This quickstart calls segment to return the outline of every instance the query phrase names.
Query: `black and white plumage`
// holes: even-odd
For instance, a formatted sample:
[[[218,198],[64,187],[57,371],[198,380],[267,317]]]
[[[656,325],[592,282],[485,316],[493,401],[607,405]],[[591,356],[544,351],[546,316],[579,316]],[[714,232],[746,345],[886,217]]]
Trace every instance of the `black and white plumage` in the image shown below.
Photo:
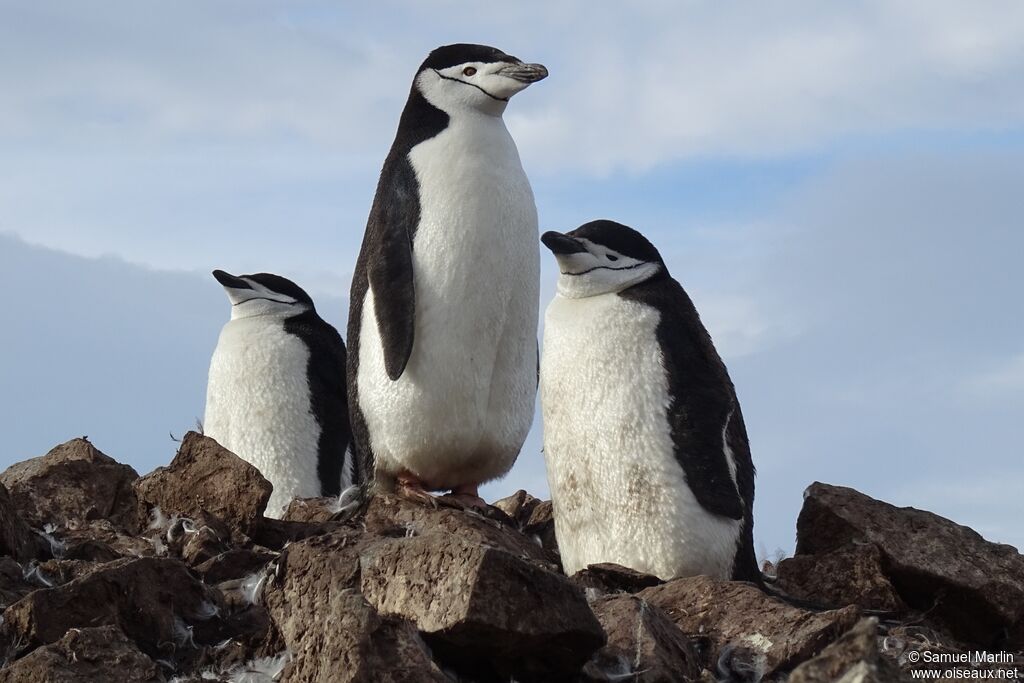
[[[217,269],[213,274],[225,290],[232,304],[231,320],[223,327],[210,366],[203,432],[256,467],[274,487],[266,515],[279,517],[294,497],[337,496],[345,488],[362,480],[348,449],[351,441],[345,381],[346,347],[337,330],[318,316],[312,300],[302,288],[286,278],[266,273],[236,276]]]
[[[613,221],[590,222],[567,234],[546,232],[542,241],[556,255],[560,273],[557,293],[546,312],[541,381],[545,457],[554,510],[556,533],[564,568],[569,575],[593,563],[613,562],[665,578],[702,574],[761,582],[753,549],[752,516],[755,474],[742,415],[732,382],[689,296],[671,275],[657,249],[638,232]]]
[[[348,383],[354,439],[361,467],[375,473],[378,487],[423,498],[427,490],[447,490],[475,501],[478,484],[504,475],[513,464],[529,429],[536,389],[536,327],[539,281],[536,206],[514,143],[501,118],[510,97],[548,74],[543,66],[525,63],[494,48],[460,43],[439,48],[429,55],[417,72],[392,147],[384,163],[353,278],[350,302]]]

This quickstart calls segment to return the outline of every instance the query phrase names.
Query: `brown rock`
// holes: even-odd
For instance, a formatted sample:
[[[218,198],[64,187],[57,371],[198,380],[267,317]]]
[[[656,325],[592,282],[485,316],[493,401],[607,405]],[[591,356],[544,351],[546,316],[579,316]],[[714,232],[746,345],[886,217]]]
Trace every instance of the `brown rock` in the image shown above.
[[[290,502],[281,518],[286,521],[317,524],[329,521],[335,516],[334,507],[337,503],[337,497],[316,497],[314,498],[295,498]]]
[[[437,534],[443,536],[457,536],[469,543],[476,543],[502,549],[509,553],[548,569],[558,569],[557,557],[523,535],[509,529],[508,525],[475,513],[443,507],[433,507],[413,502],[391,495],[376,495],[370,503],[363,521],[368,532],[377,534],[418,536],[428,534]]]
[[[117,528],[108,520],[95,520],[87,523],[75,523],[72,528],[56,530],[53,535],[64,546],[60,553],[62,558],[104,562],[125,557],[142,557],[157,554],[153,542],[145,537],[130,535]]]
[[[0,610],[19,600],[39,586],[31,584],[25,579],[23,567],[11,557],[0,557]]]
[[[51,585],[62,585],[84,576],[101,567],[99,563],[82,560],[54,559],[37,564],[39,574],[47,580]]]
[[[73,628],[54,643],[37,649],[0,671],[0,683],[91,683],[95,681],[117,681],[121,683],[144,683],[157,680],[157,670],[152,660],[144,654],[115,626]]]
[[[613,593],[636,593],[646,588],[664,583],[660,578],[612,563],[601,563],[590,565],[573,575],[570,580],[586,589],[592,589],[602,594]]]
[[[708,639],[707,666],[713,669],[723,651],[729,656],[725,659],[741,660],[763,668],[762,674],[767,677],[778,671],[787,669],[815,655],[853,625],[860,616],[855,607],[816,613],[794,607],[768,596],[755,586],[744,582],[720,581],[704,576],[677,579],[642,591],[637,596],[664,610],[672,621],[688,635]]]
[[[23,520],[16,510],[10,494],[5,486],[0,482],[0,555],[8,555],[19,561],[24,561],[45,555],[45,545]]]
[[[603,631],[579,589],[565,578],[503,550],[467,541],[464,537],[430,534],[417,537],[388,539],[373,544],[360,554],[360,584],[363,595],[379,613],[411,619],[443,662],[470,676],[540,679],[573,676],[604,641]]]
[[[541,501],[541,500],[534,497],[524,490],[520,489],[510,496],[496,501],[491,505],[501,510],[512,519],[520,526],[527,523],[533,510]]]
[[[1024,647],[1024,643],[1012,640],[1012,634],[1024,620],[1024,557],[1010,546],[991,543],[972,530],[929,512],[910,508],[898,508],[847,488],[814,483],[807,490],[798,522],[797,555],[819,555],[847,546],[873,542],[880,550],[888,576],[902,600],[912,607],[928,612],[930,618],[950,629],[954,636],[983,647],[995,646]]]
[[[861,683],[886,683],[899,680],[899,672],[892,662],[881,655],[878,645],[878,621],[874,618],[865,618],[860,621],[849,631],[827,647],[816,657],[801,664],[790,675],[786,683],[832,683],[839,680]]]
[[[830,606],[856,605],[862,608],[898,612],[906,610],[906,606],[900,598],[886,575],[881,552],[874,544],[848,546],[817,555],[799,555],[782,560],[778,565],[776,586],[784,592],[798,599]]]
[[[139,476],[131,466],[118,463],[98,450],[86,439],[81,438],[59,445],[43,456],[16,463],[0,474],[0,480],[10,492],[14,504],[28,524],[40,528],[45,525],[66,526],[77,521],[107,519],[119,527],[134,533],[138,531],[137,502],[131,485]]]
[[[276,557],[276,553],[253,549],[232,549],[207,560],[194,568],[206,583],[215,584],[234,579],[240,579],[264,567]]]
[[[150,655],[171,652],[182,645],[182,639],[193,637],[182,631],[213,618],[216,597],[191,576],[183,564],[176,560],[155,558],[120,559],[61,586],[36,590],[9,607],[3,614],[3,630],[12,641],[20,643],[23,650],[56,642],[71,628],[114,624],[134,640]]]
[[[236,539],[245,536],[260,523],[272,490],[271,486],[255,467],[223,448],[212,439],[190,431],[184,438],[177,454],[169,466],[160,468],[135,482],[135,489],[148,514],[157,506],[165,516],[178,515],[195,519],[205,512],[218,518],[230,526]]]
[[[701,668],[699,655],[693,645],[660,609],[635,596],[617,595],[598,599],[591,605],[607,636],[607,644],[595,654],[584,670],[583,681],[608,682],[628,680],[640,683],[670,683],[696,680],[700,676]]]
[[[557,555],[558,550],[553,515],[553,509],[551,501],[543,501],[532,496],[524,490],[519,490],[513,495],[495,502],[493,506],[501,510],[514,520],[519,530],[530,538],[535,538],[543,548]]]
[[[373,539],[360,537],[354,530],[341,530],[289,545],[278,562],[278,577],[264,595],[270,613],[294,659],[286,669],[282,680],[293,682],[366,682],[387,681],[412,683],[448,680],[431,660],[430,652],[412,624],[400,618],[380,616],[358,593],[359,555]]]

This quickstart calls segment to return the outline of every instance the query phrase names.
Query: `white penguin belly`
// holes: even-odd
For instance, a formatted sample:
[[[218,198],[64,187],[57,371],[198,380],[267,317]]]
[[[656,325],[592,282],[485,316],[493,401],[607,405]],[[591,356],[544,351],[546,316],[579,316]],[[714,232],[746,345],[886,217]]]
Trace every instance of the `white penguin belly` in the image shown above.
[[[741,522],[709,513],[696,500],[677,461],[667,419],[668,384],[656,335],[659,311],[610,293],[605,295],[572,300],[557,295],[547,310],[541,373],[541,396],[544,424],[544,452],[553,505],[557,540],[565,572],[570,575],[593,563],[612,562],[667,579],[700,574],[730,578]]]
[[[257,468],[274,487],[267,509],[267,516],[280,517],[293,497],[319,497],[321,490],[317,469],[320,429],[311,410],[307,378],[308,348],[296,337],[287,333],[280,324],[269,324],[257,317],[229,321],[223,328],[210,367],[204,423],[204,433]]]
[[[532,419],[536,391],[536,333],[539,291],[539,251],[535,202],[513,142],[501,119],[482,115],[454,122],[444,132],[414,148],[409,156],[418,179],[421,217],[414,239],[415,339],[409,362],[402,376],[392,383],[385,372],[372,291],[367,294],[362,317],[358,379],[360,403],[370,434],[378,471],[394,474],[406,468],[436,490],[498,478],[510,469],[524,441]]]

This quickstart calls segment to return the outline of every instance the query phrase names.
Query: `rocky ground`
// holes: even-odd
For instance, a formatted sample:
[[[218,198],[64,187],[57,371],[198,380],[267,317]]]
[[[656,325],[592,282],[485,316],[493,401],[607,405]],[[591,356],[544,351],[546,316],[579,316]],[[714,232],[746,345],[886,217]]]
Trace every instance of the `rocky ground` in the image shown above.
[[[801,606],[769,596],[752,585],[695,577],[665,582],[612,565],[596,565],[570,578],[561,575],[549,504],[520,491],[481,514],[378,497],[354,516],[326,498],[295,501],[282,521],[262,517],[271,488],[255,469],[203,436],[188,434],[172,464],[143,477],[77,438],[43,456],[16,464],[0,475],[0,649],[3,655],[0,681],[411,681],[839,681],[911,681],[914,669],[936,668],[923,655],[975,651],[1016,653],[1016,667],[1024,674],[1024,557],[1008,546],[988,543],[972,530],[927,512],[897,508],[846,488],[815,483],[808,489],[799,519],[797,555],[769,568],[772,590],[793,596]],[[957,679],[1011,670],[1015,663],[955,664]]]

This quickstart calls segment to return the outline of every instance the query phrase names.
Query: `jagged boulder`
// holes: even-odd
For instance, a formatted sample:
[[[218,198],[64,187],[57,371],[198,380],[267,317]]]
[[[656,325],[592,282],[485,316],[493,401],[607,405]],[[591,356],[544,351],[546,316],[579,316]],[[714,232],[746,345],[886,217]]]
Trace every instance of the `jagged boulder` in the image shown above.
[[[557,556],[558,550],[553,514],[552,502],[538,499],[532,496],[524,490],[520,489],[511,496],[496,501],[493,506],[501,510],[514,521],[518,530],[528,537],[537,540],[543,548]]]
[[[291,544],[281,556],[272,575],[267,576],[268,588],[257,590],[254,599],[264,601],[293,658],[285,671],[284,680],[303,683],[316,681],[363,682],[387,681],[412,683],[449,680],[432,660],[430,651],[411,622],[403,618],[381,616],[359,593],[359,556],[372,541],[353,530],[343,530]]]
[[[595,591],[599,594],[618,593],[635,593],[647,588],[665,583],[660,578],[612,563],[591,564],[571,577],[573,582],[590,591]]]
[[[370,546],[360,557],[360,591],[381,614],[404,617],[415,623],[440,658],[472,676],[523,678],[527,679],[568,677],[577,672],[595,650],[605,643],[603,631],[579,588],[565,578],[501,549],[470,542],[459,536],[426,533],[416,537],[387,539]]]
[[[156,507],[166,516],[179,515],[194,519],[205,513],[217,518],[230,528],[236,541],[246,537],[260,524],[272,491],[272,486],[256,468],[224,448],[212,439],[190,431],[183,439],[177,454],[169,466],[160,468],[136,481],[135,490],[148,518]]]
[[[907,609],[886,573],[885,560],[877,546],[873,544],[849,545],[817,555],[798,555],[782,560],[778,565],[776,586],[787,594],[799,599],[818,602],[830,606],[856,605],[865,609],[899,612]]]
[[[6,487],[0,482],[0,555],[10,556],[20,562],[43,556],[45,552],[45,544],[39,536],[26,524],[17,511]]]
[[[865,618],[815,657],[799,665],[789,676],[786,683],[832,683],[836,681],[847,681],[861,683],[888,683],[899,679],[899,673],[895,663],[883,656],[879,649],[879,637],[878,620],[874,618]]]
[[[120,528],[134,533],[139,530],[140,521],[137,515],[137,504],[132,485],[139,475],[131,466],[121,464],[99,451],[86,438],[78,438],[57,446],[43,456],[16,463],[0,474],[0,481],[10,492],[12,503],[29,525],[39,528],[49,525],[56,527],[77,526],[78,523],[101,519],[108,520]]]
[[[927,511],[893,506],[846,487],[833,486],[816,482],[807,489],[798,521],[797,556],[811,555],[817,557],[856,546],[873,545],[878,549],[886,576],[904,603],[928,614],[929,619],[941,624],[959,638],[982,647],[1024,648],[1024,557],[1011,546],[988,542],[973,530]]]
[[[203,641],[202,632],[210,633],[210,640],[220,634],[216,632],[217,596],[189,573],[186,567],[177,560],[156,558],[118,559],[65,584],[33,591],[6,609],[0,629],[9,641],[18,644],[15,654],[59,641],[70,629],[104,625],[115,625],[152,657],[173,652],[187,642]]]
[[[731,666],[728,660],[740,661],[743,669],[754,668],[764,677],[788,669],[816,654],[855,624],[860,615],[858,609],[852,606],[818,613],[800,609],[769,596],[749,583],[717,580],[704,576],[677,579],[639,592],[638,597],[663,610],[673,622],[689,637],[707,640],[707,663],[711,668]]]
[[[95,681],[117,681],[121,683],[147,683],[157,680],[157,668],[152,659],[143,654],[115,625],[71,629],[59,640],[50,645],[35,650],[0,672],[0,683],[37,683],[42,680],[51,683],[91,683]]]
[[[698,679],[702,669],[700,656],[693,642],[685,636],[681,629],[677,628],[663,611],[637,596],[625,595],[612,595],[592,601],[593,611],[607,634],[607,642],[585,666],[582,681],[597,683],[610,683],[627,680],[639,683],[672,683],[678,681],[692,681]]]

